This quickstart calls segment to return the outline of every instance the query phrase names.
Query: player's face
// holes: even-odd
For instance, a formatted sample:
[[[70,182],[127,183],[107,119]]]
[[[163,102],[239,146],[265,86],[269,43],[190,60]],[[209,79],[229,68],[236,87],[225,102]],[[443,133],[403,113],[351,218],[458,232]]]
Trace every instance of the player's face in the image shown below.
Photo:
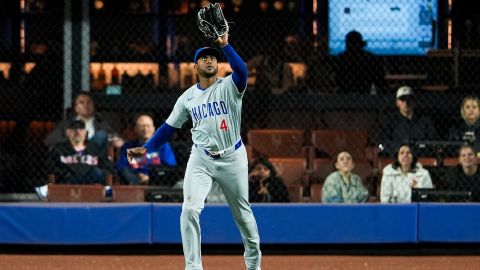
[[[89,118],[93,116],[94,112],[94,104],[92,100],[89,96],[85,95],[81,95],[79,96],[78,96],[75,102],[75,110],[78,115],[85,118]]]
[[[217,59],[215,56],[207,55],[199,58],[196,63],[195,68],[200,77],[210,78],[216,76],[218,69],[218,64]]]
[[[153,124],[153,119],[148,116],[140,116],[137,121],[135,127],[135,131],[139,139],[143,140],[147,140],[151,137],[152,137],[155,131],[154,122]]]
[[[473,123],[479,119],[480,117],[480,109],[476,101],[474,100],[467,100],[464,104],[462,109],[464,118],[468,121],[468,122]]]
[[[413,155],[411,151],[410,147],[406,146],[402,146],[399,150],[398,154],[398,158],[397,156],[399,162],[402,166],[403,167],[410,167],[411,164],[413,160]]]
[[[336,169],[340,171],[340,172],[349,173],[351,172],[354,167],[354,164],[352,156],[347,152],[341,152],[338,156],[335,165]]]
[[[461,150],[459,156],[459,162],[462,166],[464,168],[472,166],[476,164],[476,159],[474,151],[470,147],[466,147],[462,149]]]
[[[87,130],[83,128],[78,128],[70,129],[70,128],[66,130],[66,135],[69,141],[74,145],[82,145],[85,143],[87,136]]]

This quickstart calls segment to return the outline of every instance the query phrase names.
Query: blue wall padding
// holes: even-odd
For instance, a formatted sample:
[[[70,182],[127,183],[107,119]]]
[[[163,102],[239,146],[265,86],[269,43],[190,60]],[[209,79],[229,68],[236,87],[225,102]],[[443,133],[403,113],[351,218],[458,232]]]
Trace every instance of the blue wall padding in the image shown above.
[[[151,204],[71,204],[53,204],[10,204],[0,205],[0,243],[19,244],[120,244],[151,243]]]
[[[157,203],[153,204],[152,215],[152,243],[181,243],[180,224],[181,204],[161,204]]]
[[[262,244],[327,244],[332,243],[345,244],[393,243],[443,242],[480,243],[480,204],[447,204],[414,203],[410,204],[357,204],[353,205],[333,204],[254,204],[252,208],[256,217]],[[180,224],[181,204],[146,203],[134,204],[84,203],[80,204],[68,203],[17,203],[0,205],[0,244],[54,244],[58,245],[109,244],[144,244],[181,243]],[[202,236],[202,243],[240,244],[242,239],[227,205],[206,205],[201,216]]]
[[[236,227],[229,209],[226,205],[207,205],[201,213],[201,223],[202,243],[208,244],[235,243],[242,243],[240,234]],[[181,205],[154,204],[153,209],[153,243],[181,243],[180,226]]]
[[[418,241],[422,242],[471,243],[480,243],[480,204],[445,204],[423,203],[419,205],[419,234]]]
[[[382,243],[416,243],[416,204],[391,205],[371,204],[345,205],[335,204],[303,204],[269,205],[255,205],[254,210],[260,230],[260,235],[263,243]]]
[[[372,204],[354,205],[296,204],[254,204],[252,208],[256,217],[262,242],[266,244],[289,243],[415,243],[417,238],[417,204],[389,205]],[[215,243],[242,244],[241,237],[228,207],[224,205],[207,205],[201,215],[202,243]],[[181,243],[179,224],[179,218],[181,210],[181,205],[173,205],[155,204],[153,211],[153,243]]]

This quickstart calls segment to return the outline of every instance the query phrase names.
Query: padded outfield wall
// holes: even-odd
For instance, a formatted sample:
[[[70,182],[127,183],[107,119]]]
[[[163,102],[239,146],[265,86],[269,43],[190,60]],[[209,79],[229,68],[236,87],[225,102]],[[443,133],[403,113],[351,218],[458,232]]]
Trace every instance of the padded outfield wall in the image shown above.
[[[254,204],[253,209],[258,223],[262,244],[407,244],[426,243],[479,243],[480,204],[411,203],[407,204],[384,205],[378,204],[343,205],[297,204],[282,205],[270,204]],[[181,204],[153,204],[149,203],[129,204],[54,204],[13,203],[0,205],[0,244],[54,245],[139,244],[181,244],[179,224]],[[227,205],[207,205],[201,215],[202,233],[202,241],[206,244],[242,244],[240,234],[236,228]]]

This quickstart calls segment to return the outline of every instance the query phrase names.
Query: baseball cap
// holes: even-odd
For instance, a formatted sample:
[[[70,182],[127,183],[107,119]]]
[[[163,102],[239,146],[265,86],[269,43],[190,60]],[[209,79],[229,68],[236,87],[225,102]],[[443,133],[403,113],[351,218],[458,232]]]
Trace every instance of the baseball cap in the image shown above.
[[[83,121],[79,120],[75,120],[71,121],[67,126],[67,129],[85,129],[85,123]]]
[[[197,51],[195,53],[194,60],[195,64],[199,58],[206,55],[210,55],[214,56],[218,59],[221,55],[221,53],[218,49],[211,47],[204,47],[197,49]]]
[[[413,92],[412,88],[408,86],[402,86],[397,90],[396,97],[397,99],[404,96],[413,96],[414,93]]]

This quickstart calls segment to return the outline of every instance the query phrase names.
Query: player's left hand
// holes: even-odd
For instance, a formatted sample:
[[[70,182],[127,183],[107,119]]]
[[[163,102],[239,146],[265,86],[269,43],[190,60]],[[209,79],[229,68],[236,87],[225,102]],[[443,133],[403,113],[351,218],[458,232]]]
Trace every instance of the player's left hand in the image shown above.
[[[134,147],[136,148],[131,148],[127,149],[127,159],[129,163],[133,163],[132,162],[135,157],[143,157],[146,155],[147,149],[143,147]]]
[[[222,48],[226,46],[227,44],[228,46],[228,35],[229,35],[227,31],[226,33],[221,36],[218,36],[218,37],[215,42],[216,42],[217,45]]]

